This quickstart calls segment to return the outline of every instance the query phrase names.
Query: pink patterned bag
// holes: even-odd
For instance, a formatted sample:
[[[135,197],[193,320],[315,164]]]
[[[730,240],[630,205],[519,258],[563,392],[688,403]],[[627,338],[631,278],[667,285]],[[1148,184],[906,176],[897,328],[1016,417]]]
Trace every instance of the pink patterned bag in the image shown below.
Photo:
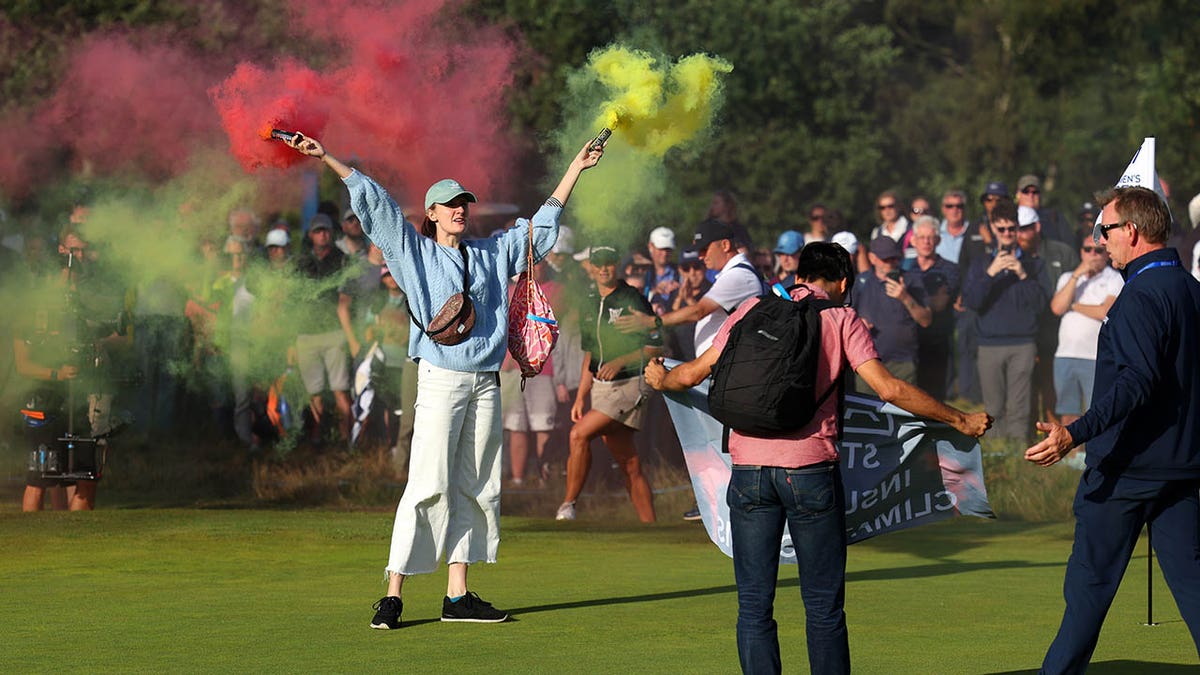
[[[533,247],[533,225],[530,221],[529,245],[526,271],[521,273],[514,288],[510,303],[508,333],[508,350],[522,372],[522,391],[526,379],[538,375],[545,366],[558,339],[559,329],[553,310],[542,289],[533,277],[534,262]]]

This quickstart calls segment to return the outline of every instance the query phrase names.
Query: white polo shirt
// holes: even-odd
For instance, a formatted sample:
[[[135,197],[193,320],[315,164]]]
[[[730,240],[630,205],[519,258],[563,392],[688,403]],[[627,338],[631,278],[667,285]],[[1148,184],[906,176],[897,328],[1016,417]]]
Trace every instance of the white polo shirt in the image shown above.
[[[714,302],[720,307],[696,322],[694,332],[695,352],[698,356],[708,349],[724,321],[744,300],[763,294],[763,285],[759,275],[755,272],[744,254],[738,253],[723,266],[711,288],[703,297]]]
[[[1059,331],[1059,342],[1055,356],[1059,358],[1074,358],[1094,361],[1097,357],[1098,336],[1103,323],[1076,311],[1069,311],[1062,316]],[[1119,272],[1111,267],[1105,267],[1100,273],[1082,278],[1077,282],[1072,303],[1087,305],[1098,305],[1103,303],[1108,296],[1118,296],[1124,284],[1124,280]],[[1061,290],[1068,282],[1072,272],[1061,274],[1057,284],[1057,290]]]

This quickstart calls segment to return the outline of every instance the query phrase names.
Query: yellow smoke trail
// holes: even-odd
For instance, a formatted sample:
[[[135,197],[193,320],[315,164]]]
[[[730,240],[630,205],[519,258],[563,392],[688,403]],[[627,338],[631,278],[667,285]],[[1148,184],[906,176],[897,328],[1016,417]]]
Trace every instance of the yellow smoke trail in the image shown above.
[[[734,69],[730,63],[716,56],[696,54],[675,60],[622,45],[612,45],[593,52],[585,66],[568,77],[567,122],[557,141],[563,156],[573,156],[584,141],[605,126],[613,130],[603,163],[584,177],[572,198],[565,221],[582,230],[585,244],[630,245],[656,225],[670,225],[687,239],[698,216],[672,222],[659,221],[655,214],[667,211],[661,202],[668,191],[665,157],[672,150],[693,152],[711,139],[715,119],[721,107],[723,77]]]

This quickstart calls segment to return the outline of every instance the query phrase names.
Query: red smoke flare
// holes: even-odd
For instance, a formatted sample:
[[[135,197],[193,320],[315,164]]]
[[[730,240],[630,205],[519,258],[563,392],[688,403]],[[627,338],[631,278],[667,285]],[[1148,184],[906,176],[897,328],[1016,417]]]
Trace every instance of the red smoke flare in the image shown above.
[[[235,157],[246,168],[291,166],[305,159],[280,141],[262,141],[257,132],[266,124],[315,136],[341,158],[355,161],[392,189],[419,196],[432,181],[452,175],[486,198],[500,198],[514,166],[503,94],[511,79],[518,46],[497,27],[479,26],[457,12],[463,0],[408,0],[397,4],[366,0],[291,0],[297,59],[270,64],[250,61],[248,52],[258,48],[232,41],[222,55],[202,57],[179,45],[204,42],[181,26],[168,43],[136,30],[85,36],[66,59],[62,85],[45,103],[8,102],[0,121],[0,195],[18,200],[67,166],[101,175],[130,171],[161,180],[182,174],[198,152],[218,147],[222,127]],[[319,70],[304,64],[331,64]]]
[[[230,141],[232,153],[245,168],[273,167],[288,168],[307,158],[282,143],[265,141],[260,131],[267,127],[267,139],[271,127],[294,131],[321,138],[329,118],[328,105],[335,91],[318,73],[294,61],[284,61],[271,72],[249,63],[239,64],[232,75],[210,92]]]
[[[288,61],[269,70],[246,62],[212,92],[234,154],[247,170],[263,166],[289,166],[304,158],[280,142],[262,142],[259,132],[266,124],[315,136],[340,158],[360,160],[371,174],[385,183],[396,182],[410,195],[422,193],[431,182],[451,175],[478,192],[490,193],[498,187],[512,162],[503,95],[510,81],[517,47],[496,28],[473,26],[449,14],[444,0],[411,0],[396,6],[369,6],[340,0],[294,2],[300,14],[302,29],[331,41],[340,57],[335,66],[317,73]],[[448,35],[460,35],[462,39],[446,40]]]

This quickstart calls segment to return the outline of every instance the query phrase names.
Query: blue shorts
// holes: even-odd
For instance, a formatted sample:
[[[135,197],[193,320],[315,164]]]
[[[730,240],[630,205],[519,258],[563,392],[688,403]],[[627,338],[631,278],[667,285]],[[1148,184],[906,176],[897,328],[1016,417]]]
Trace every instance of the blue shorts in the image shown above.
[[[1082,415],[1087,409],[1092,398],[1095,370],[1095,360],[1056,357],[1054,361],[1054,381],[1057,399],[1055,412],[1059,415]]]

